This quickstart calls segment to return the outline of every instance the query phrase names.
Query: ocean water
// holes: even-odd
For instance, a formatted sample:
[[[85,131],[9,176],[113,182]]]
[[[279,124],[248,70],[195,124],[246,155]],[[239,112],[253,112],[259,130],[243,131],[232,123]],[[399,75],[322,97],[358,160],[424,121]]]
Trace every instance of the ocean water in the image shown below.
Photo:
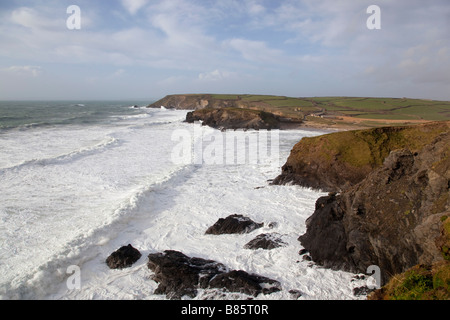
[[[0,102],[0,299],[166,299],[153,293],[158,284],[152,280],[152,273],[146,266],[146,255],[170,249],[181,251],[187,255],[216,260],[233,269],[240,269],[272,278],[281,282],[283,291],[257,299],[294,299],[289,290],[302,292],[300,299],[361,299],[353,295],[353,288],[367,283],[353,280],[353,274],[321,268],[301,258],[297,253],[302,247],[296,238],[306,231],[305,220],[313,213],[315,201],[323,193],[295,186],[269,186],[268,181],[278,175],[293,145],[303,137],[317,135],[323,132],[300,130],[264,132],[236,130],[234,143],[227,143],[228,133],[184,122],[186,111],[144,108],[145,102],[110,102],[106,101],[64,102]],[[213,236],[203,234],[217,219],[236,213],[245,215],[258,222],[264,222],[265,226],[249,234]],[[142,258],[130,268],[111,271],[104,262],[107,257],[120,246],[131,244],[142,252]],[[242,248],[246,242],[263,232],[277,232],[287,245],[273,250],[251,250]],[[245,295],[232,293],[225,295],[205,290],[199,292],[198,299],[246,299]],[[276,228],[268,228],[269,222],[276,222]]]

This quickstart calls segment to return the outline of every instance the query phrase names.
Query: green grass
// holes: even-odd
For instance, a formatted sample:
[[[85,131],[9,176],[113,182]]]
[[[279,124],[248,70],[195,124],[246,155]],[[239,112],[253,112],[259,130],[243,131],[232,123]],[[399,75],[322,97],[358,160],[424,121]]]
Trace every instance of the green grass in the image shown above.
[[[256,101],[275,100],[283,100],[287,98],[283,96],[264,95],[242,95],[241,98],[245,101]]]
[[[224,100],[237,100],[239,96],[234,94],[212,94],[211,97],[215,99]]]
[[[323,110],[335,116],[345,116],[354,117],[358,119],[370,119],[374,121],[371,125],[380,126],[380,120],[426,120],[433,121],[450,120],[450,101],[423,100],[419,99],[397,98],[351,97],[300,97],[302,98],[269,95],[235,94],[196,94],[203,99],[212,99],[217,101],[224,100],[228,100],[236,102],[236,106],[244,108],[249,107],[269,112],[275,112],[280,115],[291,117],[303,118],[309,114]],[[186,96],[196,96],[194,94]]]
[[[415,266],[403,273],[393,277],[385,287],[383,287],[383,299],[388,300],[448,300],[450,296],[449,288],[450,284],[450,266],[448,262],[440,262],[442,263],[437,263],[432,266],[422,265]]]
[[[401,117],[405,117],[407,116],[420,118],[426,120],[433,120],[435,121],[440,120],[443,118],[450,118],[450,105],[424,105],[422,106],[413,106],[405,108],[400,109],[393,111],[393,115]]]
[[[421,118],[415,115],[406,114],[404,115],[399,114],[381,113],[361,113],[353,116],[356,118],[368,119],[381,120],[385,119],[394,120],[420,120]],[[351,115],[346,112],[344,112],[348,115]]]

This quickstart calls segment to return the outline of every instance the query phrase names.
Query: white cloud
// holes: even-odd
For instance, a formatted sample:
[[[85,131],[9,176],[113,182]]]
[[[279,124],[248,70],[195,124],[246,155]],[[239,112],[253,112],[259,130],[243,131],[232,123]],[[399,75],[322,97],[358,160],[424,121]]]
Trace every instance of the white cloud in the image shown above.
[[[40,66],[12,66],[2,69],[4,71],[11,74],[21,76],[27,76],[36,77],[41,73],[42,69]]]
[[[198,75],[198,79],[204,81],[216,81],[223,80],[230,77],[234,75],[234,73],[225,71],[222,71],[218,69],[214,69],[216,70],[209,72],[201,73]]]
[[[148,0],[122,0],[122,4],[130,14],[134,15],[135,14],[148,3]]]
[[[266,8],[257,1],[253,0],[251,0],[246,2],[247,9],[250,15],[258,15],[262,14],[266,12]]]
[[[35,29],[42,29],[57,28],[65,25],[65,12],[55,18],[55,17],[51,18],[47,17],[39,11],[32,8],[26,7],[21,7],[12,11],[10,17],[10,21],[15,24],[28,28]]]
[[[258,41],[239,38],[234,38],[229,40],[224,41],[225,47],[229,47],[241,53],[242,57],[247,60],[257,63],[283,63],[283,51],[278,49],[273,49],[268,46],[266,42],[262,41]]]

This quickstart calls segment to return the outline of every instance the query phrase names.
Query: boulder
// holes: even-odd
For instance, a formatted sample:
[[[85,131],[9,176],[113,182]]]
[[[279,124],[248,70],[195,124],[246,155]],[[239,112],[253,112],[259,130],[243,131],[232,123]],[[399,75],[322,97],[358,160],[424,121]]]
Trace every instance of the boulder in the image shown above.
[[[268,250],[280,247],[286,245],[281,239],[280,235],[276,233],[271,233],[267,234],[261,234],[257,236],[257,237],[245,244],[244,248],[249,249],[266,249]]]
[[[216,235],[225,234],[239,234],[248,233],[256,229],[263,227],[264,223],[257,223],[247,217],[240,215],[235,214],[229,216],[225,218],[221,218],[213,225],[206,230],[205,234],[212,234]]]
[[[255,296],[261,293],[268,294],[281,290],[280,282],[262,276],[251,274],[241,270],[234,270],[230,271],[226,266],[216,261],[193,257],[189,257],[178,251],[171,250],[167,250],[161,253],[148,254],[148,268],[155,272],[153,279],[160,284],[154,293],[157,294],[164,294],[170,299],[179,299],[186,295],[192,298],[196,297],[198,289],[215,289],[233,292],[237,292]]]
[[[160,284],[154,294],[166,294],[169,299],[179,299],[183,296],[195,297],[197,293],[197,288],[205,288],[213,277],[228,270],[223,264],[210,260],[199,258],[191,258],[178,251],[171,250],[167,250],[162,253],[148,254],[148,268],[155,272],[153,279]]]
[[[282,290],[279,282],[259,275],[251,274],[241,270],[234,270],[229,272],[221,274],[213,278],[210,282],[208,287],[211,288],[226,289],[226,291],[243,293],[249,295],[255,296],[255,297],[261,293],[265,294],[269,294]]]
[[[120,269],[130,267],[134,263],[141,257],[141,253],[130,244],[126,245],[128,246],[123,246],[114,252],[106,259],[106,263],[110,269]]]
[[[300,290],[291,289],[293,290],[289,290],[289,292],[292,298],[295,300],[299,299],[303,294]]]
[[[353,289],[353,292],[354,296],[365,296],[371,293],[371,292],[375,290],[375,288],[370,288],[366,286],[360,286],[362,287],[357,287]]]

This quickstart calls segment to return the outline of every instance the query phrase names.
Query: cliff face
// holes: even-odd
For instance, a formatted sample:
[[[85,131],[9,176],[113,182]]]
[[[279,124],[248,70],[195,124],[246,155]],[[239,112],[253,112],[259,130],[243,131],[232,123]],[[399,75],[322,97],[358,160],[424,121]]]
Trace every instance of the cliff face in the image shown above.
[[[438,122],[414,126],[398,127],[383,127],[371,129],[340,132],[309,138],[304,138],[294,146],[286,163],[282,168],[282,172],[272,183],[278,185],[291,183],[326,191],[341,191],[361,181],[373,170],[380,167],[391,151],[402,148],[407,148],[412,152],[418,152],[441,133],[449,130],[450,121],[445,122]]]
[[[203,125],[207,125],[214,128],[221,129],[253,129],[257,130],[262,129],[280,129],[280,123],[279,118],[272,114],[267,112],[254,110],[234,108],[226,108],[218,109],[207,108],[190,112],[186,115],[186,121],[190,123],[201,120],[203,121]]]
[[[211,95],[205,94],[184,94],[182,95],[169,95],[153,103],[148,106],[150,108],[159,108],[162,106],[169,109],[192,110],[207,108],[215,108],[234,107],[238,107],[236,100],[214,99]]]
[[[339,179],[339,171],[334,171],[333,180],[329,179],[328,188],[337,191],[338,187],[343,192],[330,194],[317,200],[314,214],[307,221],[307,232],[298,239],[315,262],[326,267],[364,273],[370,265],[376,265],[380,267],[383,284],[394,274],[400,273],[417,264],[431,264],[444,259],[442,240],[442,222],[446,216],[450,215],[450,142],[449,121],[425,126],[389,129],[374,132],[378,137],[380,133],[387,134],[380,145],[380,152],[372,147],[370,157],[364,162],[355,162],[365,166],[354,166],[361,169],[359,174],[349,176],[355,180],[348,179],[348,172],[343,176],[344,184]],[[327,163],[329,170],[334,170],[338,160],[342,161],[343,154],[333,153],[331,165]],[[381,146],[389,145],[386,136],[397,137],[390,150]],[[301,181],[310,181],[304,179],[308,173],[305,164],[302,168]],[[359,137],[364,136],[370,132],[352,134]],[[387,151],[388,154],[379,165],[378,162]],[[321,147],[330,152],[323,141]],[[327,176],[325,171],[316,177]],[[313,158],[311,154],[307,154],[308,160]],[[350,169],[341,165],[339,169],[345,168]],[[317,147],[312,151],[318,152]]]

